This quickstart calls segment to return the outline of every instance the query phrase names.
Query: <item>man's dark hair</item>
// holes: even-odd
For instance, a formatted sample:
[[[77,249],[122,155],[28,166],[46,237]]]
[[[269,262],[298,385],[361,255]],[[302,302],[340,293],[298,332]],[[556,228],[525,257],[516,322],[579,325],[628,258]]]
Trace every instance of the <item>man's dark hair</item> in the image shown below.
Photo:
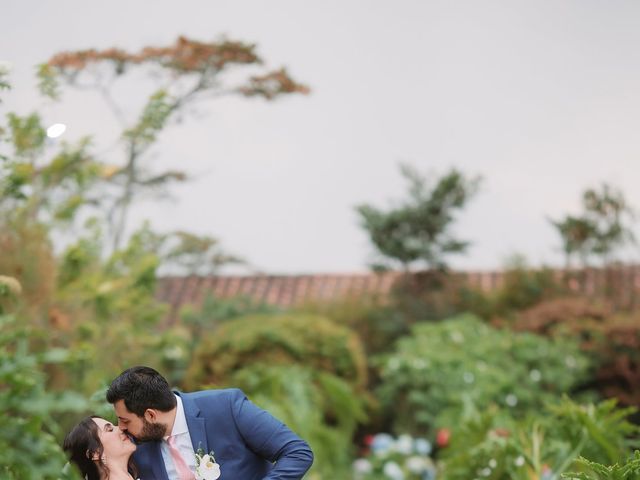
[[[169,411],[176,407],[177,401],[167,381],[162,375],[152,368],[144,366],[135,366],[124,371],[116,378],[112,382],[106,394],[106,398],[109,403],[113,404],[120,400],[124,400],[124,404],[129,411],[141,417],[148,408],[155,409],[165,412]]]

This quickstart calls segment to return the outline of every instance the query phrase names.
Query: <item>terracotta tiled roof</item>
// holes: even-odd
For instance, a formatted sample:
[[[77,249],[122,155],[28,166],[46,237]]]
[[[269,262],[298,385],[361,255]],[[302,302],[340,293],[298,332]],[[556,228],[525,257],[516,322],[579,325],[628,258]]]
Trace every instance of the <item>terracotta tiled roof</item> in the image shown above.
[[[185,305],[200,306],[207,296],[223,299],[241,296],[246,296],[258,302],[285,308],[311,302],[324,302],[352,296],[369,294],[374,295],[386,295],[399,275],[395,272],[382,273],[294,275],[219,276],[160,277],[156,297],[170,305],[170,317],[174,319],[180,308]]]
[[[177,319],[180,308],[186,305],[200,306],[208,296],[221,299],[226,299],[239,296],[246,296],[258,302],[285,308],[315,302],[329,302],[346,298],[366,295],[387,296],[395,283],[402,275],[398,272],[378,273],[285,275],[214,276],[159,277],[156,298],[169,304],[170,308],[168,322]],[[630,308],[640,306],[640,266],[627,266],[608,270],[590,269],[582,271],[583,281],[579,283],[572,281],[567,285],[572,290],[589,295],[613,291],[614,303]],[[457,272],[453,274],[465,285],[487,292],[501,287],[504,282],[504,271],[485,271],[483,272]],[[557,279],[561,279],[565,273],[561,269],[554,272]]]

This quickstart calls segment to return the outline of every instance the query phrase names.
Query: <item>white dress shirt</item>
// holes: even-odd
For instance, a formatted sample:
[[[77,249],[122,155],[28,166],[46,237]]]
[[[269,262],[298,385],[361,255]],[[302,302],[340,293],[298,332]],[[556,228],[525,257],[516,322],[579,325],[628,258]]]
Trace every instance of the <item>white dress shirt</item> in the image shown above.
[[[195,472],[195,456],[181,399],[176,394],[177,404],[177,409],[171,436],[176,437],[176,445],[184,460],[192,472]],[[161,443],[161,451],[166,471],[170,480],[177,479],[177,471],[172,458],[167,441],[168,435]]]

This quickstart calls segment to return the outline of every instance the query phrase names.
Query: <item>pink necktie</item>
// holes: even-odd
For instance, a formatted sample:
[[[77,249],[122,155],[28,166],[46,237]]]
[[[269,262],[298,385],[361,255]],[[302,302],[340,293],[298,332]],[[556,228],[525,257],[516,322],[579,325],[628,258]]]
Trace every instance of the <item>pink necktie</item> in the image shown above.
[[[179,451],[176,444],[176,440],[175,436],[169,436],[167,440],[168,445],[170,453],[172,457],[178,476],[178,480],[194,480],[195,476],[191,471]]]

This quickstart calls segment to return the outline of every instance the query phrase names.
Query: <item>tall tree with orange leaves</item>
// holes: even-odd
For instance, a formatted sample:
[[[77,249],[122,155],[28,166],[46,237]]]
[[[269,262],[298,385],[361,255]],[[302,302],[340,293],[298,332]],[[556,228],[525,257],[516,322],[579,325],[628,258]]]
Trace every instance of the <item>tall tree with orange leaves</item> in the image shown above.
[[[60,98],[62,85],[77,88],[91,88],[100,93],[123,129],[119,138],[121,158],[108,160],[108,186],[106,192],[108,217],[113,251],[120,246],[125,232],[131,205],[138,196],[152,189],[164,192],[171,183],[187,180],[185,172],[178,170],[157,171],[150,164],[150,150],[163,130],[184,112],[187,106],[209,99],[231,96],[256,97],[271,101],[293,94],[309,94],[309,88],[293,79],[284,68],[269,70],[264,68],[262,58],[256,53],[256,45],[227,39],[211,42],[202,42],[180,36],[173,45],[161,47],[147,46],[134,53],[115,48],[103,50],[92,49],[58,53],[39,68],[40,87],[42,92],[52,98]],[[134,120],[127,119],[112,92],[114,83],[136,69],[143,69],[157,77],[157,88],[148,95],[148,101]]]

